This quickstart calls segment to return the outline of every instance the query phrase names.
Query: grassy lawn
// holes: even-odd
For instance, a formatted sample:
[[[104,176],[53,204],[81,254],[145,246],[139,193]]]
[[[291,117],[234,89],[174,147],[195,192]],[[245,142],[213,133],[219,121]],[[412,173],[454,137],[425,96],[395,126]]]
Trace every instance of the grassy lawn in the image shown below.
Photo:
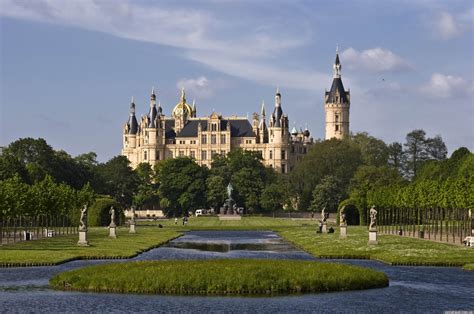
[[[474,263],[472,264],[468,264],[464,265],[463,269],[471,271],[474,271]]]
[[[160,229],[156,227],[148,226],[144,227],[138,226],[136,234],[128,234],[128,228],[117,228],[117,239],[112,239],[108,238],[108,230],[105,228],[90,228],[88,234],[88,239],[91,245],[88,247],[80,247],[76,245],[78,239],[78,235],[61,236],[39,240],[18,243],[13,245],[7,245],[0,247],[0,266],[22,266],[55,264],[74,259],[122,258],[126,258],[134,256],[142,251],[155,247],[167,241],[180,235],[179,231],[169,229]]]
[[[284,229],[279,230],[280,235],[297,246],[315,256],[329,258],[369,258],[397,265],[422,265],[445,266],[460,266],[470,263],[474,263],[474,250],[470,248],[441,243],[437,243],[429,241],[390,235],[378,235],[378,245],[367,245],[368,237],[368,232],[365,227],[355,226],[348,226],[348,239],[339,239],[338,227],[334,234],[315,234],[315,227],[310,227],[304,226],[300,228]]]
[[[391,235],[378,235],[379,244],[374,246],[367,245],[368,233],[366,227],[348,226],[348,239],[339,239],[338,227],[334,234],[315,234],[317,220],[294,220],[286,218],[254,217],[244,217],[239,221],[221,221],[216,217],[200,217],[191,217],[187,225],[183,227],[181,219],[176,226],[173,219],[144,222],[139,222],[137,234],[129,234],[127,228],[118,228],[118,238],[114,240],[107,237],[107,228],[91,228],[88,235],[91,247],[76,247],[77,235],[59,237],[42,240],[21,243],[0,247],[0,266],[14,265],[52,264],[75,258],[122,258],[134,256],[140,252],[157,246],[189,230],[272,230],[277,232],[288,241],[293,243],[298,247],[317,257],[334,258],[368,258],[399,265],[461,266],[467,264],[474,264],[474,249],[470,248],[435,242]],[[157,224],[162,224],[164,228],[158,228]]]
[[[302,261],[241,259],[228,260],[227,259],[202,261],[157,261],[131,262],[118,264],[109,264],[87,267],[58,274],[49,281],[55,289],[128,293],[175,294],[226,295],[272,295],[294,293],[340,291],[355,290],[384,287],[388,286],[388,279],[384,273],[365,268],[341,264],[333,264]]]
[[[256,217],[242,217],[242,220],[221,220],[217,217],[206,217],[200,216],[198,217],[190,217],[187,225],[183,226],[181,218],[177,220],[179,224],[175,225],[174,219],[158,220],[155,222],[139,222],[142,224],[156,225],[161,224],[166,227],[174,227],[178,230],[254,230],[275,230],[284,227],[299,227],[303,225],[307,225],[310,223],[315,224],[315,219],[311,222],[308,220],[293,220],[286,218]]]

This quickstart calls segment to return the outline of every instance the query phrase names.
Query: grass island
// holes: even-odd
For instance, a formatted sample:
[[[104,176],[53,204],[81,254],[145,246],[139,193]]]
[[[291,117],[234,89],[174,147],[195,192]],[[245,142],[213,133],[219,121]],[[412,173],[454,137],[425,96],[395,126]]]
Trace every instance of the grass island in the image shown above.
[[[253,296],[309,293],[356,290],[387,287],[389,281],[385,274],[371,269],[343,264],[333,264],[308,261],[237,259],[220,259],[216,260],[182,261],[184,260],[131,262],[97,265],[61,273],[53,277],[50,281],[50,285],[56,289],[101,292],[157,294],[193,295],[246,295]]]

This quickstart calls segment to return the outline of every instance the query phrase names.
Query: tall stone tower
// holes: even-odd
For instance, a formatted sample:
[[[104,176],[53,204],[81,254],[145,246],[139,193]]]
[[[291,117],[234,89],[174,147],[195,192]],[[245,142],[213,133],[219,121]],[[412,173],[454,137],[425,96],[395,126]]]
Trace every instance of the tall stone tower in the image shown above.
[[[325,91],[325,115],[326,113],[325,122],[326,126],[325,135],[326,140],[333,138],[341,139],[350,135],[349,126],[350,93],[350,91],[345,91],[341,77],[341,69],[342,67],[339,58],[338,51],[336,51],[336,58],[333,67],[333,72],[334,72],[332,85],[330,91]]]

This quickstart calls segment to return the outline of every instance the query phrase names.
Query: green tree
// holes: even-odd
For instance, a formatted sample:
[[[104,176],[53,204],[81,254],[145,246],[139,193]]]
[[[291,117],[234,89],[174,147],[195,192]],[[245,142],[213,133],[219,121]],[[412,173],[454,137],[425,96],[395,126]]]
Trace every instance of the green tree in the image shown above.
[[[368,165],[377,166],[382,166],[386,165],[389,155],[389,150],[387,146],[383,141],[372,136],[365,132],[362,132],[351,135],[351,139],[359,146],[364,164]]]
[[[174,213],[167,212],[168,215],[173,214],[177,216],[182,214],[186,215],[190,211],[206,205],[206,180],[208,175],[208,171],[207,167],[198,165],[193,159],[186,157],[180,157],[172,159],[167,159],[156,165],[156,177],[159,184],[158,192],[160,197],[169,200],[169,209]]]
[[[281,183],[273,183],[268,185],[263,189],[260,201],[262,208],[267,211],[272,211],[274,216],[276,210],[282,210],[284,206],[288,201],[288,197],[286,191]]]
[[[342,140],[332,139],[314,143],[307,155],[298,163],[290,174],[290,181],[291,185],[294,189],[299,201],[299,209],[305,209],[309,208],[312,198],[312,194],[316,186],[321,183],[322,179],[327,176],[333,176],[341,183],[341,190],[347,191],[350,181],[358,167],[362,164],[361,150],[357,144],[349,140]]]
[[[327,212],[336,212],[340,201],[346,197],[346,193],[342,186],[340,181],[336,177],[328,175],[324,177],[319,184],[315,186],[312,195],[311,210],[319,212],[325,207]]]
[[[217,211],[218,211],[221,205],[223,204],[227,197],[225,179],[221,176],[211,175],[207,178],[206,183],[207,203]]]
[[[407,158],[404,169],[406,177],[412,178],[416,176],[417,172],[421,166],[421,164],[429,158],[429,155],[427,149],[427,144],[426,135],[425,131],[421,130],[414,130],[407,134],[406,138],[406,142],[404,145],[405,149],[404,152]]]
[[[114,157],[104,164],[100,164],[97,168],[97,171],[104,183],[101,187],[96,187],[98,193],[112,196],[117,201],[124,206],[130,206],[132,202],[133,196],[137,190],[139,181],[137,175],[130,166],[129,160],[124,156],[117,156]]]
[[[402,166],[404,165],[405,159],[402,143],[395,142],[390,144],[389,144],[387,148],[388,150],[388,164],[396,169],[401,173],[402,173]]]

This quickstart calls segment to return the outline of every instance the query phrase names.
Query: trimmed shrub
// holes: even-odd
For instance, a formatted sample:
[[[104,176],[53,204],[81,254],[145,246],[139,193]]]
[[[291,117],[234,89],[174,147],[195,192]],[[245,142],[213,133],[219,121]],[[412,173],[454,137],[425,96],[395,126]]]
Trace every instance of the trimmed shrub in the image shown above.
[[[89,226],[108,226],[110,223],[110,217],[109,210],[112,205],[116,210],[116,224],[119,225],[125,221],[125,218],[122,205],[120,204],[114,199],[110,197],[103,197],[96,198],[95,202],[89,207],[88,214],[88,222]]]

